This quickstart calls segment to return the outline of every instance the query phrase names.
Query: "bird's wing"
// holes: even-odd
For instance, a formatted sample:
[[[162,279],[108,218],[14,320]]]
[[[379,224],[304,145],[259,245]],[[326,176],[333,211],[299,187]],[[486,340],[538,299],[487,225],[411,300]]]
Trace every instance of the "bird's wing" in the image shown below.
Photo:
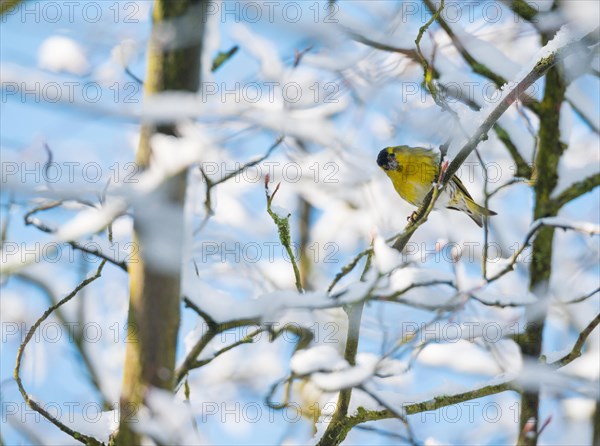
[[[452,179],[452,180],[461,192],[467,197],[472,200],[473,200],[470,194],[460,179],[455,175],[454,175]]]

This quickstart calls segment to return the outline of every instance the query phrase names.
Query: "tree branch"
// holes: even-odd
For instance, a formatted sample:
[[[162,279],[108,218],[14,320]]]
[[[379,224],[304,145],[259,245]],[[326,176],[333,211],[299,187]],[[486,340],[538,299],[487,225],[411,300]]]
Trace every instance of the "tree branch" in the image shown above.
[[[438,22],[450,38],[456,48],[466,62],[470,65],[474,72],[483,76],[493,81],[499,89],[503,85],[507,83],[507,80],[490,69],[485,65],[476,60],[470,53],[442,16],[438,15],[436,18]],[[536,115],[539,111],[539,103],[534,99],[527,95],[523,94],[525,98],[524,102]],[[431,0],[422,0],[433,15],[436,10]]]
[[[87,445],[101,445],[102,443],[92,437],[80,433],[70,428],[53,416],[38,403],[30,397],[24,387],[19,373],[25,348],[41,324],[56,310],[76,296],[83,288],[100,277],[101,273],[106,261],[102,261],[95,274],[81,282],[72,292],[55,304],[48,308],[30,329],[18,349],[15,368],[13,375],[23,399],[31,409],[39,413],[62,431],[77,440]]]
[[[54,234],[56,231],[32,216],[38,212],[48,210],[61,206],[64,202],[60,201],[52,201],[29,210],[24,216],[24,221],[26,226],[31,225],[43,232],[50,234]],[[127,262],[123,261],[119,261],[109,256],[94,248],[87,247],[74,241],[66,241],[73,249],[93,255],[114,265],[126,272],[128,272]],[[95,207],[92,203],[83,203],[91,207]]]
[[[109,400],[100,385],[100,379],[84,346],[84,340],[81,335],[74,334],[73,339],[78,354],[84,364],[92,384],[102,398],[103,407],[106,409],[110,408]],[[15,278],[22,280],[38,288],[46,295],[51,306],[55,306],[58,301],[53,291],[48,285],[38,278],[23,272],[14,274]],[[58,306],[54,313],[59,322],[68,330],[69,326],[64,314]]]
[[[180,366],[176,370],[176,385],[179,386],[184,378],[190,370],[194,369],[197,362],[198,357],[214,337],[227,330],[250,325],[260,325],[260,320],[253,318],[247,319],[239,319],[221,323],[219,323],[215,326],[208,325],[208,330],[201,337],[192,348]]]
[[[581,230],[575,226],[560,222],[552,223],[553,222],[542,219],[534,222],[518,250],[511,256],[509,261],[505,267],[490,278],[486,278],[486,282],[489,283],[493,282],[514,269],[514,266],[517,262],[519,257],[530,244],[535,234],[544,227],[561,228],[559,229]]]
[[[302,294],[303,290],[301,277],[297,262],[291,246],[291,237],[289,221],[291,214],[289,214],[285,217],[272,210],[272,202],[278,190],[281,183],[278,184],[272,194],[269,191],[268,185],[269,181],[269,176],[267,175],[265,179],[265,191],[267,203],[267,212],[277,226],[279,238],[281,243],[284,247],[290,259],[292,266],[295,279],[295,285],[298,292]]]
[[[440,396],[430,400],[422,402],[405,404],[403,407],[407,415],[412,415],[428,411],[438,410],[444,407],[461,403],[467,401],[507,391],[516,391],[515,384],[511,381],[505,383],[487,386],[482,388],[458,394],[446,396]],[[365,422],[382,420],[384,419],[397,418],[396,414],[387,409],[379,411],[367,410],[361,407],[357,409],[357,414],[347,418],[343,429],[347,433],[352,427]]]
[[[323,446],[336,445],[341,443],[345,437],[348,431],[344,431],[344,427],[347,422],[347,415],[352,393],[352,386],[341,390],[338,397],[337,406],[333,418],[319,442],[317,446]],[[370,290],[363,301],[350,305],[345,309],[349,319],[348,331],[344,355],[344,359],[353,367],[356,363],[356,356],[358,348],[361,322],[364,304],[370,294]],[[361,282],[370,266],[370,261],[372,256],[372,252],[368,254],[366,263],[361,276]]]
[[[272,153],[284,140],[284,136],[280,136],[268,149],[264,155],[257,159],[246,163],[236,170],[229,173],[216,181],[212,181],[206,174],[201,165],[199,169],[206,183],[205,198],[204,206],[206,215],[198,228],[194,231],[194,235],[198,234],[203,228],[214,213],[212,208],[211,191],[214,187],[227,181],[242,173],[249,168],[259,164],[267,159]]]
[[[203,360],[198,360],[193,363],[190,370],[202,367],[211,362],[216,358],[221,355],[229,351],[238,346],[245,344],[254,342],[254,337],[263,332],[265,328],[258,328],[247,335],[241,339],[223,348],[214,353],[211,357]]]
[[[588,126],[592,130],[597,134],[600,134],[600,128],[597,122],[590,117],[586,115],[582,109],[571,99],[567,98],[566,101],[571,107],[573,110]]]
[[[508,3],[511,9],[519,16],[529,22],[533,22],[535,18],[539,11],[528,3],[526,0],[504,0],[504,3]]]
[[[600,173],[596,173],[580,181],[574,183],[564,190],[556,197],[552,201],[552,206],[554,206],[556,211],[557,211],[565,205],[575,199],[591,191],[596,187],[600,186]]]
[[[571,351],[566,355],[560,359],[548,365],[558,368],[562,367],[570,363],[581,356],[583,347],[586,341],[589,336],[600,322],[600,314],[598,314],[584,329],[579,335],[577,340],[574,345]]]
[[[562,302],[560,303],[567,304],[574,304],[582,302],[586,300],[594,295],[599,292],[600,292],[600,287],[598,288],[597,288],[593,291],[582,296],[569,301]]]

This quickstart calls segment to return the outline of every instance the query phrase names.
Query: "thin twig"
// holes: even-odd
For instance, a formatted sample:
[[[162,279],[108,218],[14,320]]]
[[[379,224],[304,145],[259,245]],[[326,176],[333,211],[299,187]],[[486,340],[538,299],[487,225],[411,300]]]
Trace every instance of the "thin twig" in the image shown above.
[[[192,348],[180,366],[175,370],[176,382],[178,386],[183,382],[183,380],[190,370],[193,369],[198,357],[214,337],[227,330],[250,325],[260,325],[260,321],[255,318],[249,318],[245,319],[240,319],[219,323],[214,327],[209,326],[208,331],[201,336],[201,337]]]
[[[562,302],[560,303],[567,304],[574,304],[582,302],[586,300],[594,295],[599,292],[600,292],[600,287],[589,293],[584,295],[578,298],[576,298],[570,301]]]
[[[197,235],[206,225],[208,221],[214,214],[212,207],[211,190],[218,185],[221,184],[242,173],[249,168],[259,164],[267,159],[272,153],[283,141],[285,137],[281,135],[268,149],[263,156],[253,161],[251,161],[243,165],[238,169],[227,174],[218,180],[214,181],[210,179],[201,166],[199,168],[201,174],[206,184],[204,208],[205,208],[205,215],[198,228],[194,230],[193,235]]]
[[[78,353],[85,366],[91,382],[94,387],[102,397],[103,401],[103,406],[108,409],[110,405],[109,400],[100,385],[100,379],[93,365],[92,361],[85,348],[83,339],[80,333],[73,333],[73,340]],[[55,294],[48,284],[33,275],[26,273],[21,272],[14,274],[14,277],[29,283],[41,290],[48,298],[50,305],[55,305],[57,301]],[[66,328],[69,329],[69,323],[60,308],[56,308],[54,313],[59,322]],[[84,288],[82,292],[86,290]]]
[[[189,370],[200,368],[204,366],[211,362],[219,356],[233,349],[234,348],[244,344],[253,343],[254,341],[254,337],[263,332],[264,328],[261,327],[253,331],[241,339],[221,349],[216,352],[209,358],[195,361]]]
[[[14,378],[21,394],[28,406],[33,410],[39,413],[62,431],[86,445],[101,445],[102,443],[92,437],[80,433],[68,427],[52,415],[34,400],[30,396],[25,389],[19,374],[25,348],[41,324],[57,309],[72,299],[80,291],[89,284],[99,278],[106,261],[102,262],[94,275],[86,279],[77,286],[74,290],[61,300],[47,309],[43,314],[34,324],[30,329],[18,349],[14,371]]]
[[[600,314],[598,314],[584,329],[579,335],[577,340],[574,345],[571,351],[566,355],[560,359],[548,365],[558,368],[562,367],[570,363],[581,356],[583,347],[586,341],[589,336],[600,322]]]
[[[134,80],[138,85],[143,86],[144,84],[143,80],[133,73],[129,67],[127,66],[124,67],[124,72]]]
[[[537,220],[531,227],[519,249],[509,258],[509,261],[505,267],[493,276],[485,280],[488,284],[493,282],[514,269],[514,266],[517,262],[519,257],[522,253],[530,244],[537,231],[544,227],[552,227],[567,230],[581,230],[575,226],[565,223],[558,222],[558,223],[547,222],[543,220]]]
[[[600,172],[590,176],[572,184],[561,192],[561,193],[552,200],[552,204],[556,207],[557,210],[580,196],[589,192],[600,185]]]
[[[489,221],[488,217],[483,219],[484,239],[483,250],[481,262],[482,270],[482,275],[484,279],[487,277],[487,262],[489,246]],[[483,186],[484,202],[484,208],[489,209],[490,194],[488,190],[489,180],[487,171],[487,167],[484,162],[479,150],[475,149],[474,151],[478,159],[481,166],[483,172],[484,182]]]
[[[454,32],[450,26],[439,13],[439,9],[436,11],[434,4],[429,0],[422,0],[451,40],[454,46],[474,72],[487,78],[493,81],[496,86],[500,87],[508,81],[482,63],[476,60],[467,49],[458,36]],[[536,114],[539,109],[539,103],[534,99],[525,94],[524,93],[525,101]]]
[[[273,193],[271,194],[268,187],[269,179],[268,174],[265,178],[265,192],[267,203],[267,212],[277,227],[280,241],[290,258],[295,278],[295,285],[298,292],[303,293],[303,289],[301,277],[297,262],[291,246],[291,237],[289,221],[291,213],[284,217],[278,214],[272,210],[272,202],[279,188],[281,183],[278,183]]]
[[[24,216],[24,221],[26,226],[31,225],[45,233],[52,234],[56,233],[56,231],[38,219],[32,216],[39,212],[53,209],[62,205],[64,201],[52,201],[29,210]],[[72,247],[75,250],[81,251],[95,256],[122,269],[123,271],[128,272],[128,267],[126,262],[117,260],[107,255],[95,248],[82,245],[74,241],[66,241],[65,243]],[[82,202],[80,203],[91,207],[95,207],[92,203]]]

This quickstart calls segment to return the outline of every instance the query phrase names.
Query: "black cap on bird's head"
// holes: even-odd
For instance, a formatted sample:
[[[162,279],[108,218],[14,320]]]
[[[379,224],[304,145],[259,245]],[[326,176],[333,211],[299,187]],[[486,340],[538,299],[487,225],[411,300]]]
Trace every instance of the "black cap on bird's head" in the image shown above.
[[[393,148],[389,147],[380,151],[377,158],[377,163],[382,169],[387,170],[394,170],[398,167],[398,163],[396,157],[394,153]]]

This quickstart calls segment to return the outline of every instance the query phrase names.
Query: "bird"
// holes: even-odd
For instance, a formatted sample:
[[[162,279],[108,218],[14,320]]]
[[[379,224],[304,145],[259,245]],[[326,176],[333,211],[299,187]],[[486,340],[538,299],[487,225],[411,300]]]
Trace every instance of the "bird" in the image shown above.
[[[431,188],[433,182],[438,180],[439,175],[440,157],[439,153],[432,149],[402,145],[402,146],[387,147],[381,150],[377,157],[377,163],[390,179],[397,193],[406,201],[415,206],[420,206]],[[477,204],[473,199],[461,180],[454,174],[436,203],[436,207],[441,206],[466,213],[478,226],[482,228],[484,217],[497,215],[497,213]]]

